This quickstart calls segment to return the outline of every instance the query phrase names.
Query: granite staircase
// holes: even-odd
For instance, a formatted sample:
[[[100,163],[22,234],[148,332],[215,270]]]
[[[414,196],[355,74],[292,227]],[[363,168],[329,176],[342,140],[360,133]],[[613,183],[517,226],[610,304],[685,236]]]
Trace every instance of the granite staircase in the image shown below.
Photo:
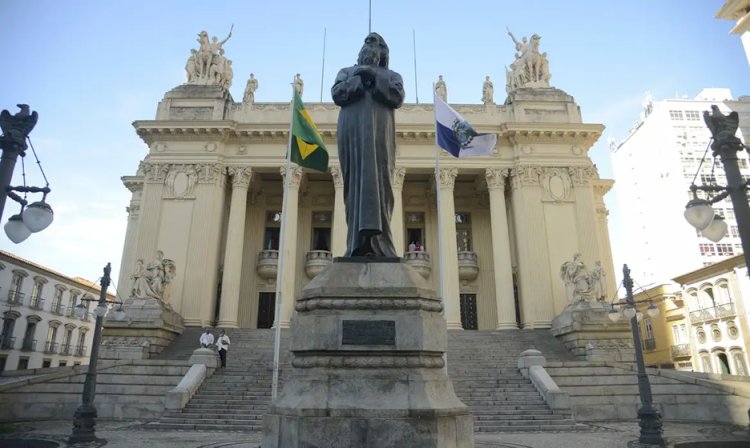
[[[577,427],[570,415],[553,413],[528,379],[522,376],[516,366],[519,354],[530,347],[541,350],[550,361],[572,361],[572,355],[545,330],[519,330],[498,332],[482,331],[449,331],[448,358],[449,372],[457,395],[469,407],[474,418],[475,431],[480,432],[565,430]],[[218,369],[201,387],[181,412],[167,412],[157,421],[148,425],[153,428],[174,429],[256,431],[261,429],[263,416],[268,407],[271,394],[273,351],[273,330],[232,329],[227,332],[232,342],[226,369]],[[189,329],[161,353],[160,357],[167,359],[188,359],[197,345],[200,329]],[[285,330],[282,334],[281,386],[291,355],[282,349],[288,346],[289,331]]]

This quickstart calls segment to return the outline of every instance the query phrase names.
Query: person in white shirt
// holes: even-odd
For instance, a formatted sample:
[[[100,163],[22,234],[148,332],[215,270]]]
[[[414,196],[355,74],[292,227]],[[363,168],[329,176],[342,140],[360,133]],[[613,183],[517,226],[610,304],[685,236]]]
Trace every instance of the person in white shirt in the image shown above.
[[[214,343],[214,337],[213,335],[207,327],[204,332],[205,333],[201,334],[199,341],[202,348],[207,348]]]
[[[222,330],[216,342],[216,346],[217,346],[220,357],[221,363],[221,368],[226,368],[226,355],[230,342],[229,337],[226,335],[224,330]]]

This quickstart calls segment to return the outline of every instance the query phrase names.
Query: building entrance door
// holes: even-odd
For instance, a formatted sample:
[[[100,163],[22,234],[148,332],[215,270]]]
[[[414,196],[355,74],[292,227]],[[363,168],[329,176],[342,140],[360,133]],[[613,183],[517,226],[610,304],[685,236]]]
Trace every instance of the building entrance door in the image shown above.
[[[460,294],[460,308],[461,320],[464,330],[478,330],[476,299],[476,294]]]
[[[275,293],[271,292],[259,292],[258,311],[257,328],[271,328],[274,322],[275,304]]]

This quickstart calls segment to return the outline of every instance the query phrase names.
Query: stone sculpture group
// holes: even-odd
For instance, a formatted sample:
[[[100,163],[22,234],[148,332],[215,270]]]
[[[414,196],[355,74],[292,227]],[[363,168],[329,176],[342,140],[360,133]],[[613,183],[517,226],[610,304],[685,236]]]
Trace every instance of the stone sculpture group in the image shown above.
[[[525,37],[519,42],[512,33],[508,29],[508,34],[515,45],[516,50],[515,61],[511,64],[510,69],[506,69],[507,82],[506,89],[509,93],[521,87],[549,87],[550,74],[547,53],[539,53],[540,36],[536,34],[532,35],[530,41]]]
[[[224,56],[223,44],[227,42],[232,36],[231,28],[228,36],[220,42],[215,35],[211,41],[206,31],[201,31],[198,35],[199,50],[191,49],[191,55],[188,60],[185,67],[187,74],[188,84],[205,85],[218,85],[227,88],[231,87],[233,78],[232,61],[228,59]]]
[[[169,284],[174,277],[176,269],[173,259],[165,259],[162,251],[158,249],[154,260],[144,266],[144,259],[137,259],[135,272],[131,277],[133,281],[131,292],[131,297],[139,299],[156,299],[166,303],[169,297],[167,293]]]
[[[606,300],[606,294],[604,278],[605,274],[600,261],[595,262],[593,269],[589,272],[584,263],[580,253],[575,253],[572,261],[568,261],[562,264],[560,271],[560,275],[565,284],[568,303],[573,304],[583,301],[593,301],[601,302]]]

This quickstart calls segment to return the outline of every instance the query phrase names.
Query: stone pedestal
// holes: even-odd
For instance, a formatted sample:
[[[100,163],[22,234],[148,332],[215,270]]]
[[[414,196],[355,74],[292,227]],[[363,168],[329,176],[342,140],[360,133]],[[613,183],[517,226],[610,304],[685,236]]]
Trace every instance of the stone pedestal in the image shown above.
[[[634,354],[633,341],[630,323],[626,320],[612,322],[607,315],[611,308],[606,304],[581,301],[565,308],[562,313],[553,319],[551,331],[553,335],[565,345],[569,351],[582,360],[593,361],[634,362]]]
[[[126,318],[122,321],[107,319],[104,324],[102,345],[99,356],[100,359],[145,359],[152,358],[162,351],[177,336],[184,331],[183,318],[167,304],[155,299],[141,299],[131,298],[124,301],[123,308],[126,313]]]
[[[291,328],[292,370],[277,400],[273,402],[264,418],[262,448],[340,447],[345,448],[438,448],[458,448],[473,447],[473,421],[468,409],[456,396],[444,367],[444,354],[447,343],[446,325],[440,301],[418,273],[397,259],[392,262],[360,262],[358,258],[340,258],[307,285],[296,302],[296,311]]]

